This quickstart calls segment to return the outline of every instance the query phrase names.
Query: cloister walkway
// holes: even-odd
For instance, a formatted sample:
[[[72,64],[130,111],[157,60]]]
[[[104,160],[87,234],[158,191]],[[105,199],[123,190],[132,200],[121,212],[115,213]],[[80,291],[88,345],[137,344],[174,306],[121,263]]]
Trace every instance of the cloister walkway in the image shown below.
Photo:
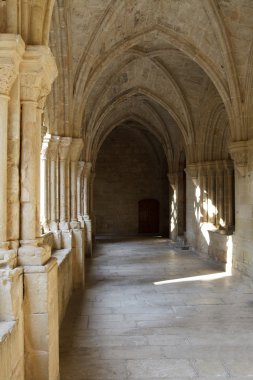
[[[213,263],[202,259],[192,252],[175,248],[168,240],[160,238],[134,238],[125,240],[98,240],[94,256],[87,263],[87,285],[84,294],[75,293],[71,300],[60,334],[60,358],[61,380],[111,380],[202,379],[240,379],[253,378],[253,290],[246,280],[237,275],[230,277],[221,277],[221,270]],[[188,281],[184,278],[202,276]],[[174,279],[179,281],[167,282]]]

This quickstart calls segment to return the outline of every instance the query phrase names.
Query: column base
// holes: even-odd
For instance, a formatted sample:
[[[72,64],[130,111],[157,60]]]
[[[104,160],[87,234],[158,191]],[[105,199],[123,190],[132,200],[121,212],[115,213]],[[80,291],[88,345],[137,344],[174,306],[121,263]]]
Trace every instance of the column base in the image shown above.
[[[42,225],[43,230],[44,234],[49,233],[50,232],[50,228],[48,222],[44,222]]]
[[[59,229],[58,223],[54,221],[51,221],[49,224],[50,231],[53,232],[57,232]]]
[[[59,229],[63,231],[68,231],[70,230],[70,226],[69,222],[63,221],[64,222],[60,222],[59,225]]]
[[[81,223],[78,221],[71,221],[70,224],[71,229],[80,229],[81,227]]]
[[[18,250],[18,265],[25,266],[43,265],[44,264],[50,259],[51,255],[51,247],[46,245],[44,245],[43,246],[41,238],[36,240],[20,241],[21,245],[21,246]]]

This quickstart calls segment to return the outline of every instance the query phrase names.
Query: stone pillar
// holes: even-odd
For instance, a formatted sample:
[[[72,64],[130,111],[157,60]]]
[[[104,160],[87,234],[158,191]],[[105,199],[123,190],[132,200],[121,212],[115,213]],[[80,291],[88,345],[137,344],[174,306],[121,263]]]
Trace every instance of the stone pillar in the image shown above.
[[[59,163],[60,185],[60,224],[60,229],[68,231],[70,227],[69,222],[69,198],[70,194],[69,183],[69,170],[70,148],[72,138],[68,137],[61,137],[59,147]]]
[[[90,257],[92,256],[92,221],[90,217],[90,189],[89,184],[92,165],[90,162],[86,162],[84,167],[83,184],[83,220],[85,225],[86,231],[86,255]]]
[[[83,140],[78,138],[74,138],[76,139],[72,139],[70,151],[71,169],[70,167],[71,173],[71,226],[73,229],[76,228],[80,228],[80,222],[78,221],[77,202],[77,165],[83,145]]]
[[[81,222],[83,213],[82,212],[82,204],[83,206],[82,199],[82,182],[81,184],[83,174],[84,166],[85,165],[83,161],[78,161],[77,166],[77,215],[79,222]]]
[[[46,97],[57,74],[57,70],[54,59],[49,48],[44,46],[28,46],[21,64],[22,141],[21,148],[21,247],[19,251],[19,264],[24,266],[24,296],[25,350],[25,380],[59,380],[58,302],[57,295],[57,262],[51,258],[51,253],[50,247],[43,245],[43,241],[38,235],[40,224],[39,202],[40,196],[39,185],[41,137],[41,113]]]
[[[1,127],[0,150],[0,267],[15,267],[16,265],[17,249],[13,250],[8,239],[8,232],[11,228],[12,220],[8,220],[7,213],[8,204],[12,193],[7,193],[8,186],[7,165],[10,164],[13,152],[12,153],[10,144],[8,152],[8,113],[9,97],[11,89],[17,77],[21,58],[24,52],[24,44],[21,38],[15,35],[1,34],[0,37],[0,115]]]
[[[49,151],[50,173],[49,185],[50,189],[50,217],[49,226],[51,231],[55,233],[58,231],[58,215],[57,217],[59,207],[58,202],[57,189],[58,191],[57,171],[58,165],[57,167],[58,161],[58,153],[60,137],[58,136],[51,136],[51,139],[49,147]]]

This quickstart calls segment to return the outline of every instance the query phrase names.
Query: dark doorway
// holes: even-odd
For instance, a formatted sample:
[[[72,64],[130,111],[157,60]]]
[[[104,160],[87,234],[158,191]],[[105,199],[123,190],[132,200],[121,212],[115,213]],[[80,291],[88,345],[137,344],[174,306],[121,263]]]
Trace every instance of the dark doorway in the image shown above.
[[[158,201],[154,199],[144,199],[140,201],[139,202],[139,233],[159,233],[159,212],[160,206],[159,201]]]

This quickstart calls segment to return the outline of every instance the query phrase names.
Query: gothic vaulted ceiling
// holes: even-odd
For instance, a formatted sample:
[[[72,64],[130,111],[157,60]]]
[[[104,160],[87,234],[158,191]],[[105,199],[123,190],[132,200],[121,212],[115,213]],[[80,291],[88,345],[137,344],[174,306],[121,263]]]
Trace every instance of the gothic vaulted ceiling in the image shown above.
[[[253,0],[68,0],[57,0],[55,4],[52,19],[50,38],[50,45],[56,57],[59,69],[59,75],[48,103],[52,107],[48,107],[51,132],[64,135],[83,136],[85,142],[84,159],[94,161],[101,145],[110,132],[117,126],[127,122],[138,125],[152,133],[161,143],[170,164],[176,166],[181,150],[185,151],[188,162],[228,158],[228,146],[231,141],[247,139],[252,132],[250,128],[252,117],[253,7]]]

